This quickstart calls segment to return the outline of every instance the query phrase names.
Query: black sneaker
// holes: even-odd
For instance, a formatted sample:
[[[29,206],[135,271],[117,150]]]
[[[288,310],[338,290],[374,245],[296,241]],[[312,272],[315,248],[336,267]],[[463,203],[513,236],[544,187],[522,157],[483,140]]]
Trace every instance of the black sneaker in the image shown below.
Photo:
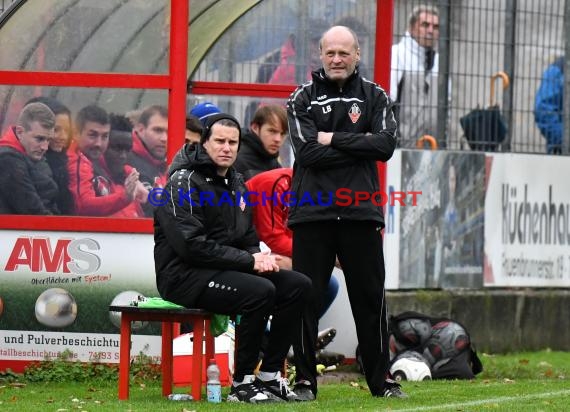
[[[258,378],[256,381],[257,385],[270,400],[281,402],[286,401],[295,401],[297,397],[296,393],[290,389],[289,384],[289,380],[285,378],[281,377],[280,372],[275,380],[264,381]]]
[[[305,380],[295,382],[294,391],[296,395],[296,401],[302,402],[309,401],[313,401],[316,399],[315,395],[312,390],[309,382]]]
[[[407,394],[401,390],[401,385],[394,381],[390,379],[387,379],[385,384],[385,388],[383,392],[382,393],[382,397],[389,398],[387,397],[400,398],[408,398]]]
[[[333,328],[331,327],[323,330],[318,333],[317,337],[316,346],[316,350],[318,350],[322,349],[326,346],[333,340],[336,335],[337,331]]]
[[[261,403],[272,402],[269,398],[262,390],[254,379],[253,375],[249,376],[246,376],[242,384],[236,386],[232,385],[229,395],[227,397],[227,402]]]

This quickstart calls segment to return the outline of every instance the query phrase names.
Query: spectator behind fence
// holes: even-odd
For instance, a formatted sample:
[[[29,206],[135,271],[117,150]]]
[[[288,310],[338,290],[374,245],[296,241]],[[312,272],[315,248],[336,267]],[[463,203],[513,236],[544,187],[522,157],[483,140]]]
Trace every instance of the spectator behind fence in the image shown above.
[[[59,189],[52,175],[51,170],[44,157],[48,149],[49,143],[54,138],[55,114],[43,103],[36,102],[25,105],[20,113],[15,126],[10,127],[0,140],[0,213],[7,214],[49,215],[60,214],[57,204]]]
[[[239,152],[234,166],[236,170],[242,174],[246,180],[262,172],[282,167],[278,161],[279,151],[285,140],[288,129],[286,110],[282,106],[274,105],[266,105],[257,109],[251,122],[249,130],[245,132],[242,138],[242,145]]]
[[[288,382],[280,373],[289,348],[300,333],[301,314],[306,304],[311,281],[300,273],[279,269],[273,256],[260,252],[259,242],[252,224],[250,207],[243,199],[235,204],[226,200],[246,191],[241,175],[233,169],[241,138],[240,126],[236,119],[226,114],[216,114],[207,118],[201,144],[187,144],[177,153],[169,170],[169,179],[165,188],[173,198],[155,210],[155,265],[158,290],[163,298],[186,307],[200,308],[216,313],[241,316],[236,331],[236,358],[233,382],[227,401],[253,403],[275,400],[288,401],[297,398],[288,386]],[[268,348],[264,355],[259,374],[254,376],[267,320],[271,314],[272,319]],[[184,198],[183,193],[187,193],[191,198]]]
[[[309,63],[304,62],[302,57],[297,57],[297,49],[298,37],[302,37],[297,33],[290,33],[285,40],[280,49],[268,56],[259,67],[256,78],[256,83],[283,84],[294,85],[309,79],[311,71],[319,66],[319,61],[313,57],[318,54],[319,40],[321,35],[329,26],[324,20],[316,19],[310,19],[307,23],[308,30],[309,48],[308,52],[311,59]],[[253,116],[260,104],[260,101],[252,101],[245,109],[244,120],[247,125],[253,120]],[[298,65],[304,66],[300,70],[303,74],[302,78],[297,80]]]
[[[168,112],[165,107],[158,105],[153,105],[143,110],[139,117],[138,121],[133,130],[133,147],[131,152],[129,153],[127,163],[137,170],[140,175],[139,179],[148,191],[153,188],[164,187],[166,180],[166,169],[167,167],[166,158],[168,135]],[[148,203],[143,206],[144,215],[151,218],[153,214],[153,207]]]
[[[563,107],[564,85],[564,57],[560,57],[546,68],[543,74],[539,88],[536,92],[534,110],[535,122],[542,135],[546,140],[546,145],[547,153],[552,154],[562,154],[563,125]]]
[[[90,216],[111,216],[128,207],[135,197],[139,174],[135,169],[128,175],[122,184],[114,183],[105,161],[104,155],[108,147],[110,128],[109,116],[105,110],[95,105],[90,105],[83,108],[77,113],[74,128],[73,141],[68,152],[69,157],[68,168],[70,180],[70,189],[75,201],[75,214]]]
[[[391,59],[391,67],[390,94],[391,98],[398,103],[398,115],[400,142],[401,147],[415,147],[417,139],[426,134],[437,137],[437,103],[438,54],[435,48],[439,38],[439,13],[437,7],[425,5],[418,5],[413,8],[408,20],[408,29],[399,43],[392,46]]]
[[[29,100],[26,104],[37,102],[43,103],[51,109],[55,116],[55,122],[54,137],[49,143],[48,149],[45,155],[46,160],[51,170],[52,175],[59,188],[59,192],[56,201],[60,213],[64,215],[69,215],[73,213],[73,198],[69,190],[69,177],[67,168],[68,160],[67,151],[71,143],[72,134],[71,113],[69,109],[59,101],[53,98],[39,96]]]
[[[384,289],[385,273],[381,234],[384,218],[382,209],[371,202],[342,202],[335,194],[342,188],[372,194],[380,190],[376,162],[390,159],[395,149],[397,125],[391,99],[379,86],[361,77],[356,69],[360,56],[358,38],[352,30],[343,26],[334,26],[323,34],[320,43],[320,57],[322,68],[312,73],[312,82],[301,85],[291,94],[287,107],[291,138],[295,152],[295,161],[292,186],[297,194],[313,201],[299,202],[290,208],[288,224],[293,231],[293,269],[309,275],[313,283],[309,305],[303,316],[303,335],[301,345],[294,346],[296,377],[295,391],[299,399],[314,400],[317,394],[316,349],[319,309],[337,256],[343,269],[362,356],[367,384],[373,396],[386,397],[405,397],[398,384],[388,378],[389,355],[387,313]]]

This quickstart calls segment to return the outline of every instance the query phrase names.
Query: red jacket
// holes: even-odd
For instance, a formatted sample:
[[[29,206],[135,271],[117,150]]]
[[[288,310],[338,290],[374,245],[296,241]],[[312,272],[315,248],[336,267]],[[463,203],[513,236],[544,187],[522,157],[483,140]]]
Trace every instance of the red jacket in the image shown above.
[[[78,149],[74,142],[69,149],[68,154],[69,187],[74,199],[75,207],[75,215],[98,216],[135,217],[130,209],[132,201],[127,195],[124,186],[113,182],[103,157],[101,158],[100,167],[95,168],[92,162],[82,153]]]
[[[249,199],[253,204],[258,203],[253,208],[253,222],[259,239],[267,244],[273,253],[279,254],[288,257],[292,257],[292,232],[287,226],[288,207],[282,204],[281,200],[283,193],[289,191],[291,186],[292,172],[292,168],[278,168],[258,174],[246,182],[247,190],[256,194]],[[266,202],[263,201],[261,193],[265,193]]]

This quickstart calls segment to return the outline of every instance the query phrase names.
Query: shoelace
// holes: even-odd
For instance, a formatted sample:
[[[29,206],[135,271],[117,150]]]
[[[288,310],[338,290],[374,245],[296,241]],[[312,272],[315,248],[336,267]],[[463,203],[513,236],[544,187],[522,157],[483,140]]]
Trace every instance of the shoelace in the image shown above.
[[[276,380],[279,382],[279,389],[281,393],[285,392],[285,395],[288,396],[294,392],[289,388],[290,383],[288,379],[283,377],[281,377]]]

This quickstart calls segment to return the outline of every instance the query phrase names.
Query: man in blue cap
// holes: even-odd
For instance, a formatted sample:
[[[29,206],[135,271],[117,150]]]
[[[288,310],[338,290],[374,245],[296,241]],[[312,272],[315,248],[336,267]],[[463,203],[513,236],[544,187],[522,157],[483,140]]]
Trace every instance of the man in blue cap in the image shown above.
[[[221,111],[217,106],[210,102],[203,102],[196,105],[191,109],[189,114],[195,116],[204,124],[209,116],[220,113]]]

